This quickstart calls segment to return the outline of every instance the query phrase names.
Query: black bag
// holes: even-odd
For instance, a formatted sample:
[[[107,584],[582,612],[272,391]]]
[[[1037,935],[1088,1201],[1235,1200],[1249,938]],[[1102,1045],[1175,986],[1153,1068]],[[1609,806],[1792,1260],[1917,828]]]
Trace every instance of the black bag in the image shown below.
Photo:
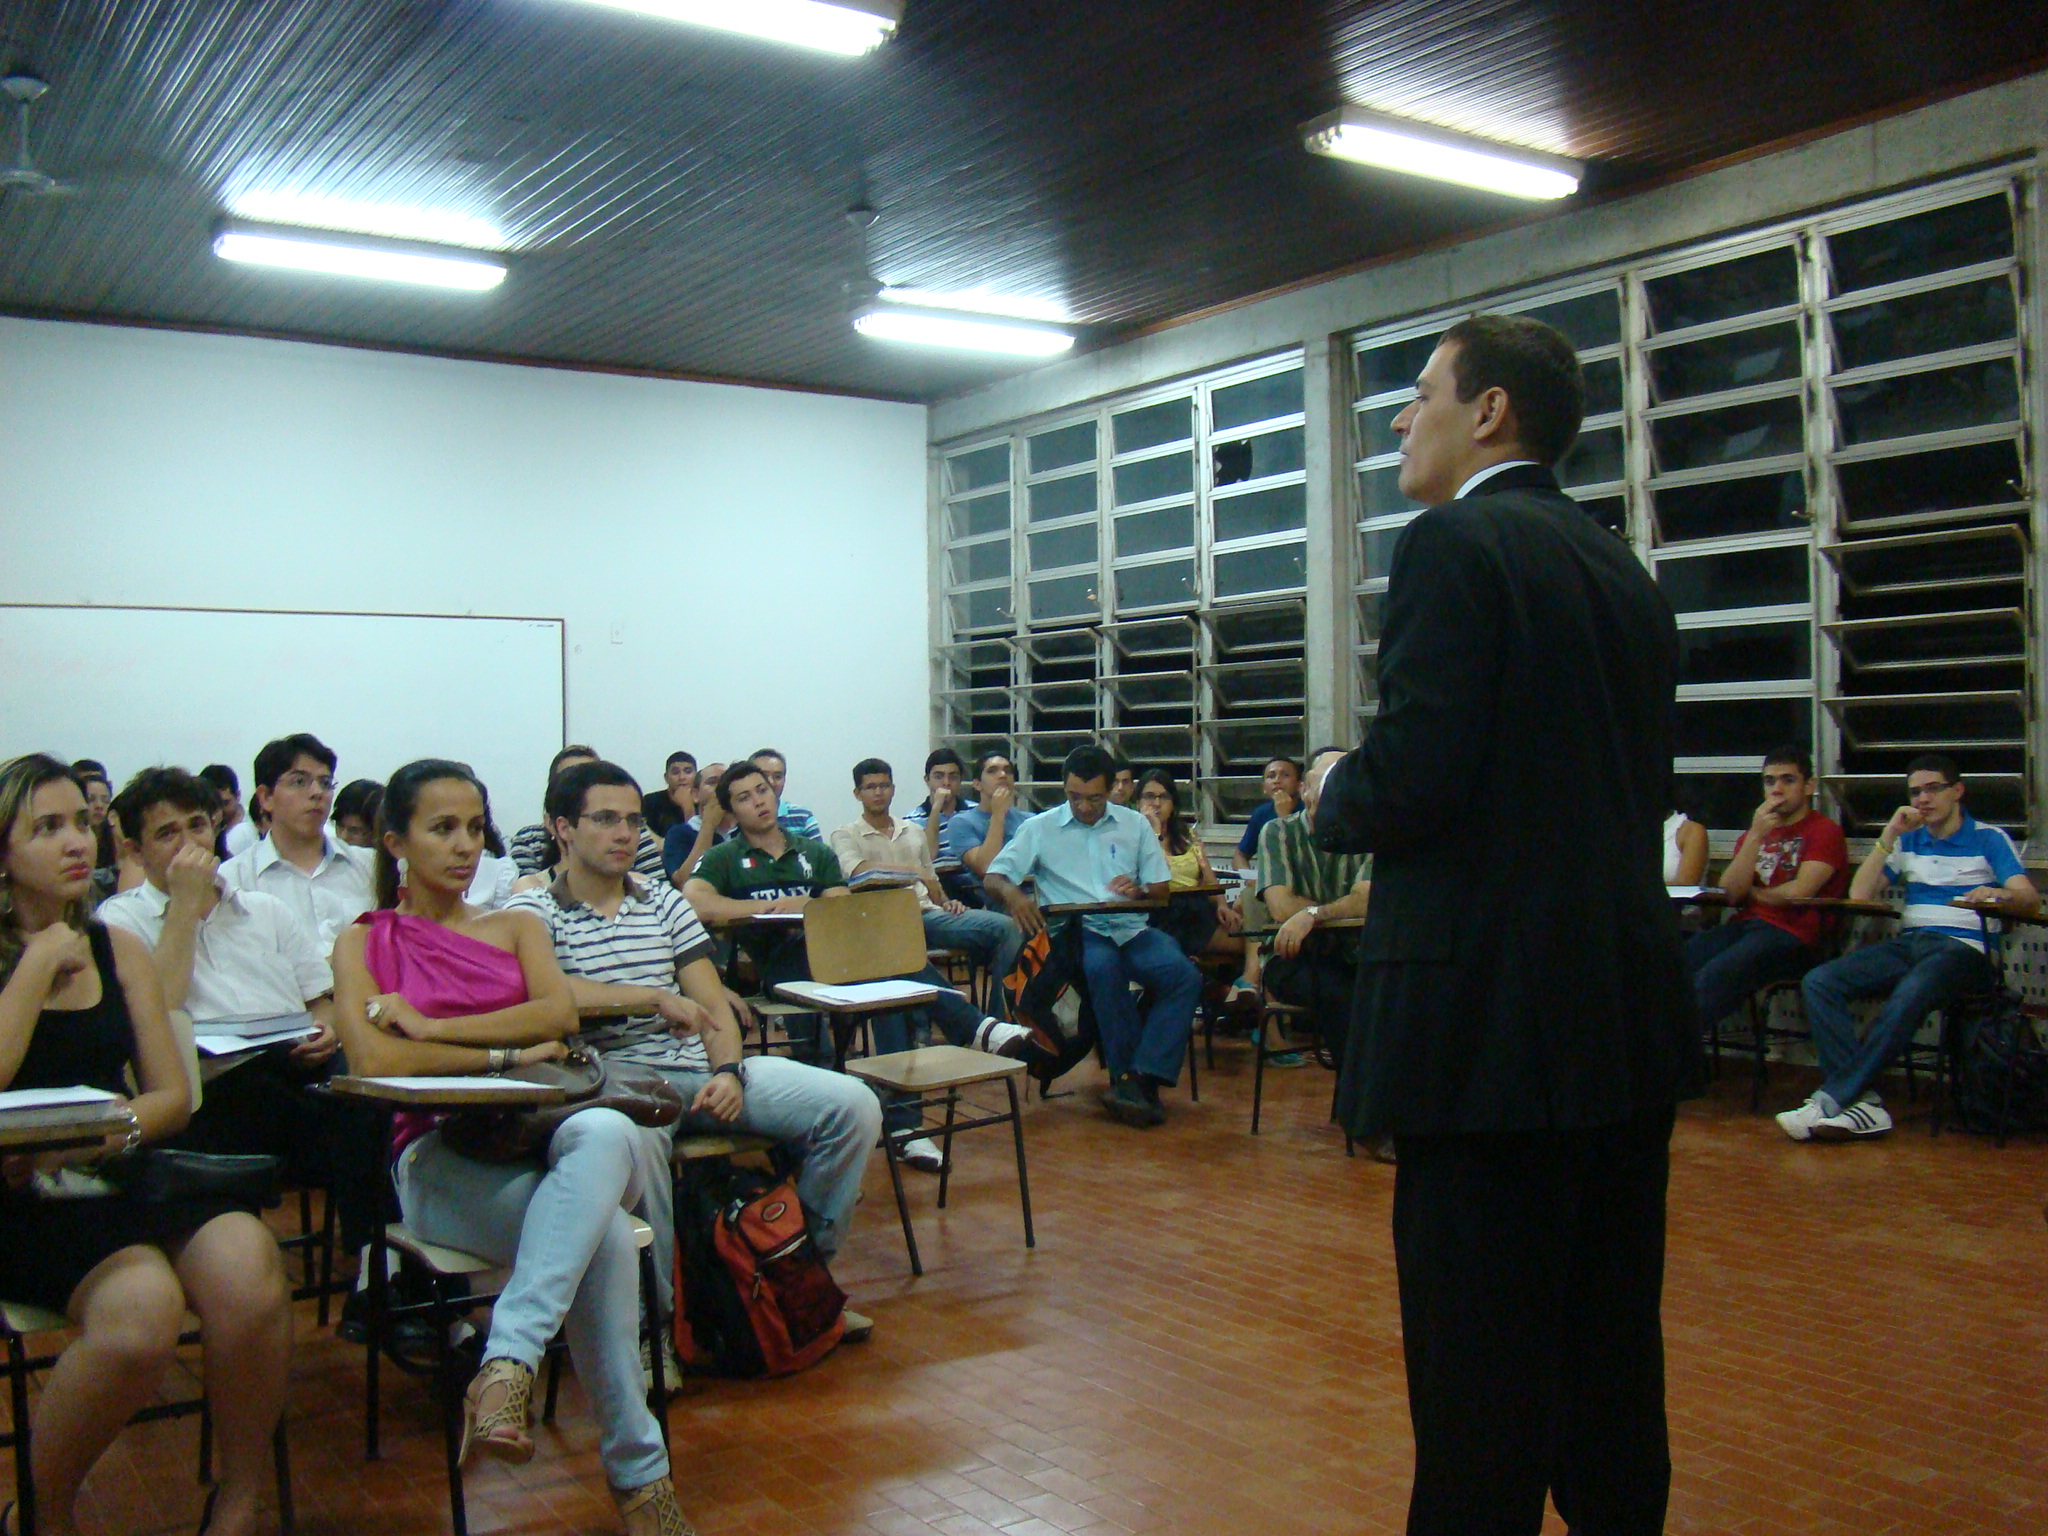
[[[2048,1131],[2048,1053],[2032,1018],[2024,1012],[2018,997],[2004,993],[1994,1011],[1977,1017],[1965,1027],[1961,1048],[1954,1117],[1965,1129],[1976,1134]]]
[[[678,1312],[673,1325],[678,1356],[689,1368],[709,1374],[740,1378],[789,1374],[822,1359],[842,1338],[845,1296],[833,1280],[811,1236],[792,1182],[719,1159],[687,1163],[676,1187],[675,1217]]]
[[[653,1070],[609,1063],[596,1053],[573,1048],[563,1060],[509,1069],[502,1077],[563,1089],[563,1102],[529,1108],[460,1110],[441,1124],[441,1140],[449,1149],[471,1160],[497,1164],[529,1161],[543,1155],[557,1127],[570,1116],[592,1108],[614,1108],[641,1126],[668,1127],[678,1123],[686,1107],[677,1088]]]
[[[1048,1039],[1065,1043],[1057,1054],[1035,1053],[1030,1071],[1043,1090],[1089,1055],[1096,1037],[1094,1018],[1081,985],[1081,923],[1072,920],[1057,932],[1045,929],[1024,944],[1011,971],[1000,979],[1010,1018]]]
[[[213,1154],[158,1147],[146,1147],[103,1164],[100,1171],[129,1198],[147,1204],[170,1204],[188,1200],[223,1200],[253,1212],[278,1206],[282,1198],[282,1159],[270,1154]]]

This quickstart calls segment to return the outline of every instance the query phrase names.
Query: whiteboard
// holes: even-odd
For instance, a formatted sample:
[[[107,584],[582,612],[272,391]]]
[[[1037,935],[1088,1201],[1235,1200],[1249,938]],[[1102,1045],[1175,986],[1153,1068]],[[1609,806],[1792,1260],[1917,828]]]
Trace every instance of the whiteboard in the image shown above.
[[[443,756],[470,763],[492,792],[492,815],[506,835],[538,818],[548,761],[564,742],[564,633],[560,619],[0,604],[0,759],[42,750],[68,761],[89,757],[106,763],[116,790],[138,769],[162,763],[189,768],[222,761],[235,768],[248,798],[253,758],[265,741],[309,731],[339,754],[338,783],[366,777],[382,781],[405,762]]]

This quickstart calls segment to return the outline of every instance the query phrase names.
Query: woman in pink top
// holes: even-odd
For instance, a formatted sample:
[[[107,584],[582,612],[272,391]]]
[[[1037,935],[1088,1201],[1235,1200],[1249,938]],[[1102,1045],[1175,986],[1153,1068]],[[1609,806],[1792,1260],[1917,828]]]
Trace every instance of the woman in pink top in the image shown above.
[[[563,1121],[540,1160],[511,1165],[473,1162],[444,1146],[434,1117],[406,1117],[398,1127],[393,1174],[406,1221],[421,1237],[511,1266],[511,1277],[495,1306],[482,1368],[466,1393],[462,1456],[476,1448],[513,1463],[531,1459],[530,1398],[534,1374],[548,1342],[562,1329],[601,1430],[600,1455],[630,1536],[675,1536],[690,1529],[675,1501],[666,1449],[646,1401],[640,1367],[638,1256],[626,1209],[639,1204],[650,1180],[667,1177],[666,1139],[609,1109],[591,1109]],[[577,1020],[571,994],[542,921],[528,911],[486,911],[466,904],[489,818],[486,792],[467,765],[426,759],[401,768],[386,787],[378,828],[378,907],[338,936],[334,956],[337,1020],[352,1070],[365,1075],[465,1075],[560,1057]]]

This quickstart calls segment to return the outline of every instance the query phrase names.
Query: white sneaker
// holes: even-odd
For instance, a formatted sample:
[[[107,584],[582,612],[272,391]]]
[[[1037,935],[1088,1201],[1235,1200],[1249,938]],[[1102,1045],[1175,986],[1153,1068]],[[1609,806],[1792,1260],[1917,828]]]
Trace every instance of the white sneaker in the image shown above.
[[[900,1160],[908,1166],[921,1171],[935,1173],[941,1171],[944,1162],[940,1149],[929,1138],[921,1137],[906,1141],[899,1150]]]
[[[1796,1141],[1810,1140],[1814,1127],[1824,1118],[1823,1110],[1810,1098],[1798,1107],[1775,1115],[1776,1122],[1787,1136]]]
[[[1877,1137],[1889,1133],[1893,1126],[1893,1120],[1888,1111],[1872,1096],[1867,1095],[1837,1115],[1821,1118],[1814,1123],[1810,1133],[1816,1140],[1841,1141]]]
[[[985,1052],[1007,1056],[1021,1056],[1030,1045],[1033,1038],[1031,1031],[1021,1025],[1000,1021],[988,1016],[977,1029],[973,1038],[974,1048]]]

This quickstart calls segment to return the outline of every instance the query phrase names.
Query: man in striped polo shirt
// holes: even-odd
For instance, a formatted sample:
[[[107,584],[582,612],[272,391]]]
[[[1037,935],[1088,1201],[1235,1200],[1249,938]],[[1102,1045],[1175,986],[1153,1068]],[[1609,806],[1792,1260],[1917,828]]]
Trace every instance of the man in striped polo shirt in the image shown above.
[[[838,1249],[850,1224],[867,1160],[881,1133],[881,1107],[873,1091],[857,1079],[769,1055],[743,1061],[741,1025],[711,957],[712,943],[688,901],[666,884],[641,881],[632,874],[641,814],[641,790],[628,772],[615,764],[592,760],[567,769],[549,786],[546,822],[564,852],[557,874],[547,887],[521,892],[509,905],[535,911],[547,925],[580,1014],[592,1020],[580,1041],[608,1057],[655,1069],[678,1087],[689,1106],[676,1134],[734,1130],[772,1137],[802,1160],[796,1186],[819,1250],[828,1257]],[[672,1190],[659,1179],[649,1188],[646,1214],[660,1252],[673,1252]],[[666,1263],[657,1265],[663,1309],[672,1310],[671,1279]],[[849,1312],[849,1331],[864,1336],[865,1322]]]
[[[1855,875],[1849,892],[1852,900],[1873,901],[1894,881],[1906,885],[1906,900],[1897,937],[1855,950],[1806,974],[1801,988],[1824,1081],[1804,1104],[1775,1118],[1792,1140],[1850,1140],[1884,1135],[1894,1123],[1871,1086],[1905,1047],[1929,1014],[1967,990],[1990,985],[1995,974],[1985,953],[1985,933],[1997,945],[2001,926],[1950,904],[1959,899],[1982,911],[2029,918],[2040,910],[2040,896],[2024,872],[2008,835],[1978,821],[1963,809],[1964,785],[1957,764],[1945,755],[1930,754],[1913,759],[1907,773],[1908,804],[1893,814]],[[1860,1039],[1848,1007],[1853,999],[1889,993],[1889,998]]]

